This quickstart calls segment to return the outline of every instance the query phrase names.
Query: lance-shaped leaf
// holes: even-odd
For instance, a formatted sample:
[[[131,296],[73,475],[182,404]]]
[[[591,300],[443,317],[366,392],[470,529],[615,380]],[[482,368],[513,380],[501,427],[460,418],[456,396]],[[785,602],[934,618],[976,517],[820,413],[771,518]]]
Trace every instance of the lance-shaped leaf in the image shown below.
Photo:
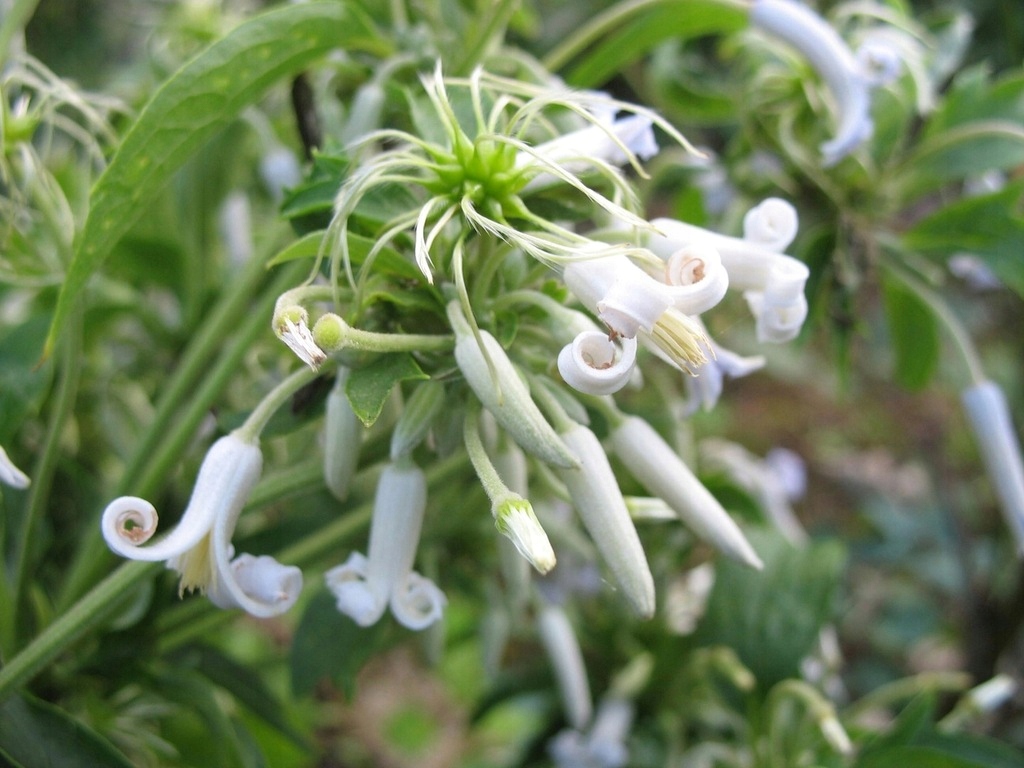
[[[336,2],[313,2],[276,8],[243,23],[178,70],[155,94],[124,138],[118,150],[92,190],[88,217],[80,234],[59,298],[44,350],[47,357],[89,277],[98,269],[115,244],[144,213],[149,203],[176,170],[247,107],[258,100],[276,82],[299,71],[333,48],[379,48],[369,21],[355,9]]]

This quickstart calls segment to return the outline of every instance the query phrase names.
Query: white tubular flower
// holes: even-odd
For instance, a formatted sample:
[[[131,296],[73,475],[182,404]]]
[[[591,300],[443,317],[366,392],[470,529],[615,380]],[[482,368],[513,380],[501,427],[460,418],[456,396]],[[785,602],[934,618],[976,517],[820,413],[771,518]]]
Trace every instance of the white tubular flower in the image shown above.
[[[781,253],[792,243],[798,232],[799,221],[797,211],[789,202],[779,198],[767,198],[745,214],[743,221],[743,239],[756,244],[770,251]]]
[[[569,467],[578,465],[578,459],[565,445],[537,407],[514,365],[498,341],[484,329],[479,331],[480,344],[455,301],[448,306],[448,314],[456,339],[454,354],[457,365],[476,396],[497,421],[524,450],[555,466]]]
[[[668,257],[665,264],[665,278],[675,307],[685,315],[699,315],[717,305],[726,294],[729,284],[729,277],[718,251],[708,243],[696,243],[681,248]]]
[[[562,608],[551,604],[545,604],[538,610],[537,625],[540,638],[553,668],[563,703],[566,719],[573,728],[581,731],[589,722],[592,715],[592,698],[581,651],[577,638],[569,620]]]
[[[984,381],[967,388],[961,395],[962,401],[979,446],[986,469],[995,487],[1004,515],[1016,542],[1018,553],[1024,558],[1024,466],[1020,443],[1015,432],[1007,402],[1001,389],[992,381]]]
[[[569,491],[575,508],[601,555],[636,614],[645,618],[653,616],[655,609],[655,592],[653,580],[642,545],[604,450],[596,436],[586,427],[577,425],[561,435],[566,444],[581,459],[581,466],[577,469],[562,470],[559,474]]]
[[[714,408],[722,394],[724,377],[737,378],[751,374],[764,366],[766,360],[761,356],[745,357],[724,348],[712,341],[710,345],[712,359],[697,368],[694,376],[684,377],[687,390],[687,399],[684,405],[684,416],[690,416],[700,409],[708,411]]]
[[[809,537],[795,514],[790,502],[801,497],[806,486],[806,470],[802,460],[796,453],[780,448],[772,449],[764,459],[760,459],[736,443],[720,440],[705,440],[701,446],[701,456],[709,466],[724,472],[741,488],[754,497],[769,519],[786,539],[798,546],[805,545]]]
[[[641,331],[650,336],[674,363],[689,371],[707,360],[704,351],[705,335],[696,322],[675,308],[671,288],[655,280],[623,254],[571,261],[564,267],[563,280],[576,297],[617,335],[626,338],[635,338]]]
[[[293,566],[283,566],[269,556],[256,557],[244,554],[232,560],[233,550],[230,540],[240,513],[261,472],[262,454],[257,444],[231,433],[216,441],[210,448],[200,468],[190,501],[179,524],[169,535],[153,545],[142,547],[156,531],[158,518],[155,508],[146,500],[136,497],[122,497],[108,504],[102,518],[102,533],[109,547],[117,554],[135,560],[164,561],[181,575],[180,592],[196,589],[207,594],[218,607],[239,607],[256,617],[270,617],[286,611],[297,600],[302,584],[301,571]]]
[[[558,768],[623,768],[628,764],[629,753],[625,743],[632,725],[634,714],[634,706],[630,701],[618,696],[608,696],[601,701],[588,732],[584,734],[577,730],[564,730],[549,743],[548,751]]]
[[[359,553],[353,553],[345,564],[332,569],[325,574],[327,586],[335,596],[338,609],[363,627],[375,624],[389,606],[398,622],[412,630],[422,630],[441,618],[447,599],[433,582],[412,570],[426,505],[426,480],[421,470],[409,461],[389,464],[383,471],[378,482],[370,533],[368,558]]]
[[[801,262],[793,260],[778,262],[770,272],[763,291],[746,291],[744,296],[752,313],[756,319],[756,335],[759,342],[781,343],[791,340],[799,334],[808,313],[808,304],[803,290],[809,275],[809,269]]]
[[[651,119],[642,115],[631,115],[613,121],[609,124],[597,123],[541,144],[534,148],[535,154],[544,160],[560,165],[565,171],[577,175],[600,163],[616,166],[624,165],[635,157],[646,161],[660,151],[655,139]],[[541,173],[533,178],[524,188],[524,193],[547,186],[556,179],[550,173]],[[520,153],[516,160],[516,167],[536,166],[543,167],[533,155]]]
[[[0,482],[16,489],[25,489],[29,487],[31,481],[29,477],[17,467],[9,457],[4,448],[0,445]]]
[[[344,501],[347,497],[350,484],[358,464],[360,452],[360,445],[364,428],[353,410],[345,393],[345,384],[349,372],[347,368],[340,367],[335,382],[327,398],[324,433],[324,483],[336,499]]]
[[[637,344],[635,339],[622,338],[616,343],[606,333],[593,331],[582,333],[562,349],[557,360],[558,369],[566,383],[578,391],[593,395],[609,395],[622,389],[631,377],[635,365]]]
[[[791,45],[804,56],[821,76],[836,101],[839,125],[835,137],[821,145],[825,167],[834,165],[871,137],[874,128],[870,113],[870,92],[872,87],[885,81],[895,69],[892,55],[884,56],[876,46],[866,49],[860,58],[856,57],[832,27],[810,8],[793,0],[754,0],[749,14],[752,24],[772,34]]]
[[[663,499],[691,529],[728,556],[758,570],[764,566],[739,528],[717,500],[701,483],[690,469],[647,422],[637,417],[627,417],[610,433],[612,448],[628,469],[649,492]]]
[[[684,247],[696,244],[706,244],[716,249],[728,275],[729,287],[743,291],[757,322],[758,339],[763,342],[781,342],[794,338],[799,332],[807,313],[807,303],[803,293],[809,270],[804,263],[788,255],[776,252],[759,241],[730,237],[673,219],[656,219],[651,224],[658,232],[647,233],[645,246],[661,258],[667,259]],[[771,230],[762,227],[762,212],[750,219],[747,231],[756,237],[766,239]],[[788,219],[789,213],[779,213],[782,209],[773,203],[768,210],[771,220]],[[784,221],[777,221],[771,227],[778,227],[780,236],[768,245],[774,246],[783,240],[783,230],[791,226]]]

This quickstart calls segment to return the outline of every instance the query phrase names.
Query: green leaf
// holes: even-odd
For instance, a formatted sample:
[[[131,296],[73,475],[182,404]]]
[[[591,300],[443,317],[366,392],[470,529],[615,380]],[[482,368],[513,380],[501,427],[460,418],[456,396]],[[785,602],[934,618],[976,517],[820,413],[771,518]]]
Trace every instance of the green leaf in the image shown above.
[[[572,68],[566,78],[570,85],[585,88],[596,87],[604,83],[623,68],[639,59],[658,44],[672,38],[687,39],[712,34],[722,34],[737,31],[748,22],[745,10],[726,6],[714,0],[675,0],[660,4],[635,20],[617,28],[616,32],[605,37],[600,44],[589,47],[584,55]]]
[[[894,358],[894,377],[899,384],[911,390],[920,390],[930,381],[938,365],[940,344],[937,320],[926,302],[896,279],[883,279],[883,295]]]
[[[0,763],[7,761],[13,766],[28,768],[42,768],[49,766],[64,768],[131,768],[131,763],[107,741],[60,709],[30,697],[16,695],[0,704]]]
[[[254,714],[299,746],[307,746],[304,737],[288,721],[284,715],[285,709],[277,696],[272,693],[256,670],[238,663],[218,650],[208,646],[191,647],[186,655],[197,669],[212,682],[228,691]]]
[[[366,662],[394,640],[389,622],[381,621],[368,628],[363,628],[339,612],[330,592],[320,592],[312,598],[296,630],[291,646],[290,659],[292,690],[296,696],[308,696],[322,680],[328,679],[340,686],[346,697],[350,699],[354,693],[356,675]]]
[[[428,379],[411,354],[406,353],[382,354],[366,366],[352,370],[346,382],[345,392],[354,412],[367,427],[371,426],[379,416],[384,404],[396,383],[406,380]]]
[[[32,315],[24,322],[8,329],[0,337],[0,443],[6,443],[28,414],[35,411],[48,390],[52,375],[52,365],[37,366],[42,350],[42,339],[51,320],[49,313]]]
[[[245,22],[182,67],[156,93],[131,128],[91,193],[89,212],[63,285],[44,349],[47,356],[83,289],[117,242],[143,213],[157,192],[189,158],[279,80],[301,70],[328,51],[338,47],[370,47],[373,34],[368,21],[354,9],[337,2],[312,2],[276,8]]]
[[[856,768],[907,768],[911,766],[915,768],[982,768],[978,763],[958,759],[939,751],[925,747],[913,746],[901,746],[874,753],[859,760],[856,764]]]
[[[1018,179],[996,193],[963,199],[946,206],[917,222],[903,237],[903,247],[943,258],[959,252],[967,252],[981,257],[1006,285],[1024,298],[1024,217],[1020,212],[1021,197],[1024,192],[1024,180]]]
[[[766,691],[783,679],[799,675],[800,662],[814,649],[821,628],[832,618],[834,598],[845,563],[845,550],[836,542],[817,542],[802,548],[795,548],[775,532],[751,529],[746,531],[752,545],[764,562],[764,569],[760,572],[732,561],[723,561],[718,565],[715,582],[704,617],[694,637],[703,645],[728,645],[734,649],[742,661],[754,674],[762,690]]]

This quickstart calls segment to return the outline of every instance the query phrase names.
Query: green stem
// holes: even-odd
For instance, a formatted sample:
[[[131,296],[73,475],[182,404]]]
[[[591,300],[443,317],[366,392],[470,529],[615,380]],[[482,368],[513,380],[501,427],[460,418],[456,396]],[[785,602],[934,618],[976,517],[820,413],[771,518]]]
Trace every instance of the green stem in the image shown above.
[[[126,470],[114,494],[118,496],[128,493],[146,498],[155,494],[178,462],[210,408],[237,373],[241,361],[260,334],[269,331],[268,318],[278,294],[303,274],[304,264],[298,263],[282,271],[267,288],[253,307],[251,294],[243,305],[246,311],[245,320],[231,344],[217,356],[214,368],[200,369],[197,373],[206,377],[197,391],[193,381],[185,412],[171,412],[174,418],[173,426],[167,423],[170,419],[154,421],[142,443],[151,448],[147,454],[136,453],[136,457]],[[97,523],[86,529],[57,603],[57,611],[64,610],[88,588],[111,563]],[[221,340],[232,332],[226,326],[222,331]]]
[[[249,416],[238,430],[242,439],[252,442],[258,441],[260,434],[270,419],[279,408],[290,400],[295,393],[316,379],[322,371],[305,367],[294,372],[267,394],[254,409]]]
[[[470,460],[480,482],[492,505],[493,514],[503,502],[519,496],[510,491],[499,475],[485,449],[479,433],[479,418],[478,409],[471,407],[467,412],[464,422],[464,443]]]
[[[27,646],[0,669],[0,701],[4,700],[20,686],[35,676],[65,649],[111,615],[125,597],[145,579],[163,567],[161,563],[129,562],[122,565],[101,582],[50,625]]]
[[[972,384],[979,384],[987,380],[980,357],[966,329],[940,296],[918,279],[905,270],[887,264],[889,273],[898,280],[929,307],[937,318],[946,328],[955,346],[960,353]]]
[[[15,554],[16,560],[14,588],[15,603],[14,616],[18,615],[19,606],[23,605],[27,596],[25,592],[31,563],[30,551],[39,520],[44,516],[59,456],[61,435],[68,420],[73,412],[78,390],[81,368],[79,357],[81,348],[81,311],[77,310],[72,315],[65,336],[62,354],[61,376],[55,397],[55,402],[40,458],[33,471],[33,481],[28,498],[27,509],[22,525],[19,544]]]
[[[489,48],[495,40],[503,36],[509,21],[518,6],[518,0],[496,0],[495,7],[483,15],[486,19],[484,26],[476,37],[474,44],[465,54],[454,69],[454,74],[461,75],[467,74],[480,63]]]
[[[0,23],[0,71],[6,65],[10,51],[10,47],[15,35],[23,31],[34,13],[39,0],[15,0]]]

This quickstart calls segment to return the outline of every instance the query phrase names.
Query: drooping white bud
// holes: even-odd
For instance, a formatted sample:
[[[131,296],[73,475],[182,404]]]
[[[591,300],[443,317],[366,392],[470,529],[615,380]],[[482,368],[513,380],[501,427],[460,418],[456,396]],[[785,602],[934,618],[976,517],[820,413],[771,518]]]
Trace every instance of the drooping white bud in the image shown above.
[[[30,486],[30,478],[13,463],[6,452],[4,448],[0,445],[0,482],[16,489],[24,489]]]

